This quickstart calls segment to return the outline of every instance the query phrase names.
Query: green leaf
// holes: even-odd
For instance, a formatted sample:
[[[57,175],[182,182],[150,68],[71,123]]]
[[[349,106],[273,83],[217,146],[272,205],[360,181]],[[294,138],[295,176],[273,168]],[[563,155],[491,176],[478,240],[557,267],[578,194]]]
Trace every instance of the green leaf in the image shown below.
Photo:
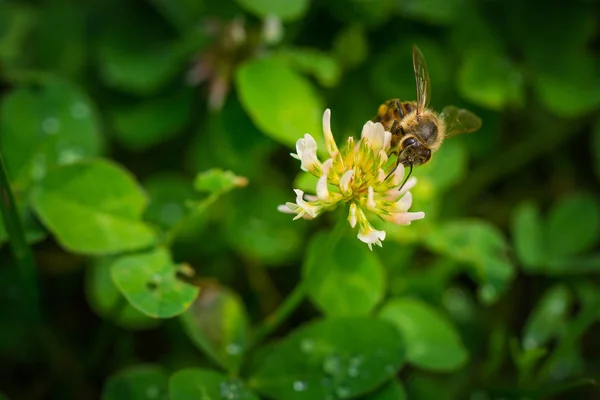
[[[170,228],[177,224],[190,211],[188,201],[194,198],[195,194],[192,183],[189,179],[181,175],[174,173],[163,172],[149,177],[143,184],[150,199],[150,203],[146,209],[143,217],[150,222],[164,228]]]
[[[111,257],[97,258],[94,263],[86,268],[86,276],[85,285],[86,297],[91,308],[99,315],[114,322],[118,325],[127,329],[131,329],[135,330],[153,328],[161,322],[144,314],[129,304],[123,297],[113,282],[111,275],[110,263],[115,259]]]
[[[124,369],[109,378],[105,384],[102,393],[102,400],[144,400],[149,399],[168,400],[168,376],[162,367],[150,364],[142,364]]]
[[[309,193],[315,192],[317,183],[318,183],[318,178],[308,172],[300,172],[296,177],[292,186],[299,189]]]
[[[149,0],[150,3],[154,5],[158,12],[176,28],[185,33],[193,30],[195,26],[206,14],[204,0]]]
[[[132,104],[117,107],[111,114],[116,130],[116,139],[127,149],[138,152],[171,139],[181,132],[190,119],[192,111],[192,91],[186,89],[141,102],[137,101]]]
[[[99,154],[101,143],[99,124],[92,104],[85,94],[71,84],[58,79],[47,79],[38,87],[20,87],[4,97],[0,107],[0,140],[8,169],[16,190],[25,189],[31,182],[41,180],[51,167],[72,162]]]
[[[353,24],[347,26],[343,29],[334,37],[333,50],[335,56],[341,64],[347,67],[353,67],[362,63],[367,57],[369,50],[369,44],[365,35],[364,29],[359,25]]]
[[[291,215],[277,212],[277,206],[291,200],[292,191],[286,192],[273,185],[263,186],[253,183],[247,188],[233,192],[228,196],[232,201],[227,212],[225,228],[228,242],[235,249],[247,257],[258,260],[265,266],[280,265],[295,259],[303,248],[305,233],[309,225],[302,221],[292,221]]]
[[[597,253],[593,254],[587,254],[579,256],[571,256],[564,258],[553,258],[546,261],[545,266],[546,268],[542,271],[547,275],[570,275],[583,274],[596,273],[600,272],[600,254]]]
[[[361,398],[361,399],[366,400],[407,400],[408,397],[402,384],[395,380],[386,384],[381,388],[372,393]]]
[[[535,203],[531,202],[523,202],[516,207],[513,213],[511,227],[514,246],[517,256],[525,269],[531,271],[542,264],[545,257],[544,234],[544,223],[539,209]]]
[[[573,300],[572,294],[567,286],[560,284],[553,286],[547,290],[540,299],[532,312],[528,318],[524,328],[522,340],[522,345],[525,350],[544,347],[551,340],[558,336],[562,331],[567,322]]]
[[[370,28],[379,26],[390,20],[395,15],[399,3],[395,0],[379,0],[375,3],[363,0],[331,0],[321,4],[328,6],[330,15],[334,16],[336,20],[340,20],[352,22],[360,21],[361,24],[364,24]]]
[[[450,62],[443,47],[438,43],[421,36],[416,36],[393,42],[377,55],[374,55],[369,77],[370,86],[377,94],[381,103],[388,99],[399,98],[403,101],[414,101],[416,97],[416,90],[414,72],[412,60],[412,47],[415,43],[423,53],[426,58],[432,85],[433,106],[446,106],[443,102],[451,81],[450,70],[446,67]],[[372,112],[375,116],[377,109],[376,104]]]
[[[430,179],[436,191],[443,192],[461,181],[467,171],[467,152],[462,144],[458,141],[449,141],[443,145],[430,162],[420,168],[420,178],[425,176]]]
[[[308,294],[313,303],[328,316],[338,316],[367,315],[382,300],[385,290],[385,273],[377,254],[371,251],[354,237],[342,238],[335,246],[333,250],[328,249],[329,244],[328,235],[317,234],[309,245],[304,266],[304,279],[308,279]]]
[[[313,75],[322,86],[331,87],[336,86],[341,77],[341,70],[335,59],[327,54],[318,50],[311,48],[288,48],[277,53],[277,57],[300,72]]]
[[[4,1],[0,1],[0,60],[11,62],[15,61],[22,56],[23,51],[26,49],[25,42],[33,27],[35,22],[35,15],[32,8],[27,5]]]
[[[519,69],[514,65],[508,56],[490,46],[484,46],[471,49],[466,55],[458,74],[458,90],[464,98],[472,102],[494,110],[501,110],[509,106],[521,105],[524,100],[523,76]]]
[[[194,181],[194,189],[200,193],[223,194],[230,191],[236,187],[246,186],[248,182],[246,178],[237,176],[231,171],[224,171],[220,169],[212,169],[207,171],[198,173]]]
[[[495,302],[513,277],[514,273],[514,267],[508,258],[506,242],[501,232],[495,226],[480,220],[457,220],[437,226],[425,238],[425,244],[434,251],[470,265],[474,268],[473,273],[479,284],[479,297],[485,303],[489,304]]]
[[[259,17],[265,17],[274,16],[286,21],[296,20],[303,16],[306,12],[309,6],[309,0],[288,0],[284,1],[274,0],[234,0],[247,11]]]
[[[111,266],[111,274],[113,281],[119,290],[133,306],[148,316],[159,318],[169,318],[181,314],[188,308],[198,295],[198,288],[182,281],[177,278],[178,266],[174,264],[167,250],[158,248],[150,252],[124,256],[117,259]]]
[[[82,6],[75,4],[46,3],[39,12],[44,18],[38,18],[32,42],[33,46],[30,51],[35,59],[36,68],[53,71],[63,75],[77,76],[82,70],[85,65],[87,55],[85,14]]]
[[[463,367],[468,359],[468,353],[457,331],[448,319],[439,311],[421,300],[405,298],[395,298],[388,301],[382,308],[379,314],[382,318],[391,322],[398,328],[405,340],[407,348],[407,362],[424,369],[435,371],[452,371]]]
[[[532,372],[540,360],[546,355],[547,351],[545,348],[533,347],[521,351],[519,347],[518,341],[515,339],[510,342],[510,351],[513,359],[518,371],[520,382],[530,381]]]
[[[327,397],[348,398],[359,396],[370,392],[395,375],[403,363],[406,349],[399,332],[387,322],[373,317],[348,317],[322,320],[306,324],[289,335],[269,352],[249,380],[249,386],[268,397],[284,400],[322,399]]]
[[[575,118],[591,112],[600,106],[600,92],[595,90],[600,84],[600,79],[597,72],[600,67],[598,60],[587,54],[563,54],[559,61],[550,63],[537,72],[534,82],[536,91],[543,105],[556,115],[568,118]]]
[[[271,168],[268,163],[273,149],[277,148],[278,144],[265,135],[254,125],[238,100],[235,96],[229,96],[226,100],[224,106],[219,112],[211,113],[206,125],[201,127],[188,154],[189,163],[191,171],[201,171],[210,169],[216,166],[234,171],[240,171],[251,180],[262,177],[266,168]],[[250,164],[249,160],[254,160]]]
[[[127,5],[116,10],[115,15],[105,27],[99,39],[97,59],[101,78],[108,86],[137,95],[147,95],[156,93],[178,74],[183,70],[192,49],[183,43],[177,42],[171,30],[167,28],[159,17]],[[135,29],[131,29],[131,15],[135,15]],[[195,47],[194,51],[201,50]]]
[[[248,336],[248,318],[242,301],[235,292],[230,289],[215,284],[211,284],[203,287],[200,295],[185,313],[181,314],[181,321],[186,332],[197,347],[218,362],[221,366],[230,371],[235,372],[239,369],[247,346]]]
[[[253,60],[243,65],[237,70],[236,79],[236,86],[243,106],[259,129],[278,142],[293,147],[298,139],[309,133],[317,140],[322,137],[321,121],[324,110],[322,103],[309,82],[282,62],[272,58],[262,58]]]
[[[228,378],[221,374],[214,371],[196,368],[182,369],[173,374],[169,380],[169,388],[170,400],[188,400],[192,399],[203,400],[231,399],[234,400],[259,400],[254,394],[244,387],[243,383],[239,380],[234,378]]]
[[[409,18],[412,19],[438,25],[447,25],[453,23],[456,19],[462,15],[462,11],[466,2],[465,0],[452,0],[448,1],[442,0],[406,0],[399,3],[399,12]]]
[[[156,239],[152,230],[140,221],[141,216],[147,201],[138,184],[130,174],[119,166],[106,160],[89,160],[70,164],[51,170],[40,184],[32,192],[32,206],[46,227],[55,235],[62,246],[71,251],[79,253],[100,255],[138,249],[152,245]]]
[[[598,241],[600,233],[600,206],[593,196],[586,194],[578,194],[565,197],[556,202],[551,209],[548,216],[546,241],[547,247],[547,251],[551,257],[562,257],[576,255],[592,248]]]
[[[534,90],[544,106],[558,116],[570,118],[579,117],[596,109],[600,104],[600,92],[596,89],[600,83],[600,78],[597,71],[600,66],[598,59],[588,47],[596,32],[596,21],[589,5],[584,2],[573,3],[569,8],[551,7],[545,9],[543,20],[538,18],[540,7],[532,2],[523,2],[514,5],[509,28],[516,30],[513,37],[521,43],[523,48],[522,52],[533,78]],[[560,31],[554,28],[561,25]],[[553,43],[550,48],[546,43]],[[562,57],[555,57],[559,53]]]

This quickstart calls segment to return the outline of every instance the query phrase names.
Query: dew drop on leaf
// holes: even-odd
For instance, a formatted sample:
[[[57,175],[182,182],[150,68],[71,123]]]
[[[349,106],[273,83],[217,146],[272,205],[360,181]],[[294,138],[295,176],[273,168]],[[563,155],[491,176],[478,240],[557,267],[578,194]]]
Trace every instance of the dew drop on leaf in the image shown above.
[[[342,365],[342,361],[339,355],[335,354],[326,357],[323,363],[323,368],[325,372],[331,375],[335,376],[341,374]]]
[[[242,346],[236,343],[231,343],[227,345],[225,349],[228,355],[237,355],[241,354],[242,350]]]
[[[307,383],[303,381],[295,381],[293,384],[293,389],[298,392],[301,392],[307,390]]]
[[[302,340],[300,345],[301,349],[301,351],[305,353],[309,353],[313,351],[315,346],[315,344],[313,340],[308,338]]]
[[[71,106],[70,112],[71,110],[71,116],[75,119],[81,119],[86,118],[89,114],[89,109],[86,104],[82,103],[76,103]]]
[[[352,392],[350,388],[347,386],[343,384],[341,385],[340,385],[335,389],[336,393],[339,398],[346,398],[350,396]]]
[[[151,386],[149,386],[146,390],[146,397],[149,399],[154,399],[158,397],[159,391],[158,387],[157,387],[153,385]]]
[[[58,119],[54,117],[46,117],[42,122],[42,129],[45,133],[50,134],[56,134],[60,129],[60,123]]]

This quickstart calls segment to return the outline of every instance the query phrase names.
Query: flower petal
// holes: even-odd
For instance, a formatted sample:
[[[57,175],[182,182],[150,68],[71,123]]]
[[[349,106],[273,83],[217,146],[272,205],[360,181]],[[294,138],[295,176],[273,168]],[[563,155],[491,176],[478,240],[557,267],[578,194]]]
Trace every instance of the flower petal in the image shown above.
[[[352,193],[352,189],[350,187],[354,173],[354,169],[350,169],[344,173],[340,179],[339,187],[343,195],[348,195]]]
[[[386,216],[385,219],[389,221],[398,225],[410,225],[412,221],[425,218],[425,212],[401,212],[399,213],[394,213],[389,216]]]
[[[376,204],[374,198],[374,190],[372,186],[369,186],[368,189],[367,204],[367,208],[370,209],[374,209],[376,208]]]
[[[330,118],[331,114],[330,109],[326,109],[323,115],[322,123],[323,127],[323,132],[325,140],[327,150],[331,157],[335,157],[335,156],[339,151],[331,130]]]
[[[278,205],[277,208],[278,211],[283,213],[290,214],[295,214],[295,211],[292,209],[286,204],[287,205]],[[292,203],[287,203],[290,204],[294,204]]]
[[[372,227],[369,223],[361,224],[361,228],[357,236],[359,240],[363,241],[363,242],[367,244],[372,251],[372,244],[378,245],[382,248],[382,242],[386,236],[386,232],[377,230]]]
[[[347,219],[351,227],[353,228],[356,226],[357,220],[357,207],[356,203],[351,203],[349,209],[348,219]]]
[[[368,140],[372,141],[373,137],[373,131],[375,123],[371,121],[367,121],[363,126],[363,128],[361,134],[361,139],[367,138]]]
[[[304,138],[300,139],[296,143],[297,157],[301,162],[301,169],[313,173],[319,171],[321,166],[316,154],[317,150],[317,144],[314,138],[309,134],[305,134]]]
[[[413,176],[408,179],[400,191],[399,190],[400,194],[403,194],[407,192],[416,186],[417,182],[417,178]]]
[[[403,197],[394,204],[393,211],[396,212],[407,212],[410,207],[412,203],[412,196],[411,192],[406,192]]]
[[[310,215],[311,217],[315,218],[319,213],[321,209],[321,207],[315,205],[308,202],[304,201],[303,196],[304,192],[303,191],[298,189],[293,189],[297,196],[296,199],[296,203],[298,206],[300,208],[306,213]]]
[[[396,186],[400,185],[404,177],[405,171],[403,164],[399,163],[393,173],[392,179],[392,183],[391,181],[392,186]]]

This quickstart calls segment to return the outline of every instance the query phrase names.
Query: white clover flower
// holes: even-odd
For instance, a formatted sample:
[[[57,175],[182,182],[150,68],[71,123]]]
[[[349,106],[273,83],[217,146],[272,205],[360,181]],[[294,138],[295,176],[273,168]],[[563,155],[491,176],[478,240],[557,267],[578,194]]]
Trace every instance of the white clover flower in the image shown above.
[[[412,194],[408,191],[416,185],[416,178],[412,177],[400,188],[405,172],[402,163],[390,174],[386,170],[391,141],[391,133],[386,131],[380,123],[367,122],[363,127],[361,138],[356,145],[353,137],[349,137],[344,147],[339,150],[332,134],[330,124],[330,111],[328,108],[323,115],[323,129],[326,147],[330,158],[321,163],[317,156],[317,143],[309,133],[297,141],[296,147],[297,153],[291,155],[301,161],[301,169],[310,173],[317,178],[316,195],[305,195],[303,191],[295,189],[296,203],[289,202],[278,207],[279,211],[296,215],[294,219],[302,218],[309,219],[315,218],[325,211],[335,208],[340,202],[349,204],[348,222],[352,228],[358,226],[358,239],[367,244],[372,251],[372,244],[380,246],[387,235],[385,231],[375,229],[368,220],[365,211],[378,216],[383,220],[400,225],[408,225],[414,220],[421,219],[425,216],[423,212],[408,212],[412,202]]]

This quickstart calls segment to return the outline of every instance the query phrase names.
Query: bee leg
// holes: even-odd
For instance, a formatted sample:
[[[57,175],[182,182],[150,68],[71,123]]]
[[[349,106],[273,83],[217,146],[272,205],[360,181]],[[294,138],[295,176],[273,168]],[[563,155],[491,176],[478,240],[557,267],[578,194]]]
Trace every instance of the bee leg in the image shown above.
[[[392,176],[400,163],[400,162],[399,158],[394,169],[392,169],[392,171],[388,174],[384,180],[385,181],[391,176]]]
[[[400,117],[403,118],[405,117],[404,111],[401,105],[401,103],[397,98],[395,101],[395,105],[398,111]]]
[[[401,129],[400,124],[398,120],[394,120],[391,127],[390,128],[390,133],[394,134],[395,135],[399,133]]]

